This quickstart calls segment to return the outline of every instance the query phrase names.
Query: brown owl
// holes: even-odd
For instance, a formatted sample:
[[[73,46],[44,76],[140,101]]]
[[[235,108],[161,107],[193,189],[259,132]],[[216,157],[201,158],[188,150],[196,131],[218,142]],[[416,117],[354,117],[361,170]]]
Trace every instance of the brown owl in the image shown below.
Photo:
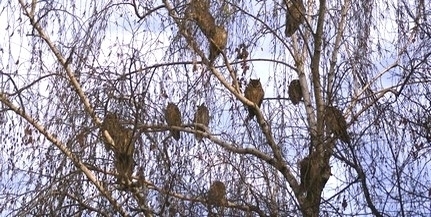
[[[335,107],[331,106],[326,106],[325,111],[325,121],[327,129],[332,133],[339,139],[344,142],[350,144],[350,138],[347,131],[347,124],[345,119],[341,111]]]
[[[225,48],[227,44],[227,36],[228,38],[227,31],[221,26],[217,26],[212,30],[211,35],[212,36],[208,38],[210,43],[210,49],[209,59],[211,63],[213,63],[217,57]]]
[[[165,117],[166,121],[169,126],[181,126],[181,114],[179,109],[178,106],[173,103],[168,103],[168,104],[165,110]],[[180,138],[180,131],[178,130],[170,130],[171,133],[174,138],[174,139],[178,141]]]
[[[300,191],[303,192],[308,190],[312,190],[320,187],[318,186],[324,186],[327,181],[331,175],[331,170],[330,166],[323,161],[322,156],[317,155],[317,152],[314,152],[300,161],[299,163],[300,175],[301,184],[300,185]]]
[[[130,180],[133,170],[133,164],[134,142],[132,141],[133,135],[133,131],[122,126],[119,120],[117,115],[112,113],[108,113],[105,118],[102,124],[102,130],[107,130],[114,142],[114,146],[113,146],[105,140],[105,148],[114,152],[115,164],[114,164],[118,174],[119,174],[118,182],[121,184],[125,184],[126,180]]]
[[[195,114],[194,121],[196,123],[202,124],[208,127],[209,123],[209,111],[207,107],[206,107],[203,102],[198,108]],[[205,129],[201,127],[195,126],[195,130],[205,131]],[[202,140],[202,136],[198,134],[195,135],[197,140],[200,141]]]
[[[188,12],[190,18],[195,21],[198,27],[199,27],[206,37],[211,37],[211,32],[215,27],[215,20],[209,10],[210,6],[210,4],[209,0],[192,0],[189,5]]]
[[[288,88],[288,91],[289,97],[293,104],[296,105],[300,102],[303,96],[302,95],[302,90],[301,88],[300,81],[296,79],[294,80],[292,80]]]
[[[249,100],[256,104],[257,104],[258,107],[260,107],[262,103],[264,95],[264,91],[261,84],[260,79],[250,79],[250,81],[246,88],[244,92],[245,97]],[[248,119],[250,119],[254,117],[255,116],[255,112],[253,107],[249,106],[248,108],[249,112],[249,116]]]
[[[226,199],[226,188],[224,183],[220,181],[216,181],[211,184],[208,194],[208,203],[211,204],[220,206],[225,204],[227,202]]]
[[[311,180],[310,179],[311,169],[310,158],[311,157],[307,156],[299,162],[300,174],[300,178],[301,184],[300,182],[301,191],[305,191],[310,185]]]
[[[290,2],[287,1],[289,0],[284,0],[286,5],[287,5],[286,20],[286,26],[285,33],[287,37],[291,37],[299,28],[299,27],[305,20],[305,16],[304,18],[305,12],[305,8],[303,3],[302,0],[290,0]]]
[[[195,13],[196,15],[194,19],[195,20],[198,27],[199,27],[206,37],[211,37],[212,31],[215,27],[216,26],[214,17],[207,11],[200,11]]]
[[[113,113],[108,113],[102,123],[102,131],[106,130],[109,134],[112,139],[113,139],[115,147],[110,144],[106,139],[104,140],[105,144],[105,148],[108,150],[116,151],[120,150],[127,149],[131,141],[132,136],[130,131],[123,127],[120,122],[117,115]],[[103,138],[105,137],[102,134]]]

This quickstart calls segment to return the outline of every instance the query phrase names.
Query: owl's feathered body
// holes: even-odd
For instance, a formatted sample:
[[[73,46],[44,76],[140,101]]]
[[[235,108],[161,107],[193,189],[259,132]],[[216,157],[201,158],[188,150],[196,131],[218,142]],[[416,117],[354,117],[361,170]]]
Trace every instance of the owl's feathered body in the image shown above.
[[[198,108],[195,114],[194,118],[194,122],[197,123],[205,125],[207,127],[208,127],[210,119],[209,116],[209,111],[207,107],[203,104],[201,104]],[[195,134],[196,139],[199,141],[203,140],[202,139],[202,136],[198,134]],[[201,127],[197,126],[195,126],[195,130],[205,131],[205,129]]]
[[[292,80],[288,88],[288,91],[289,97],[293,104],[296,105],[300,102],[303,96],[301,87],[300,82],[298,79],[294,79],[296,80]]]
[[[165,110],[165,119],[169,127],[170,126],[181,126],[181,113],[178,107],[178,106],[173,103],[168,103],[168,104]],[[170,130],[170,131],[175,140],[177,140],[177,142],[180,138],[180,131],[178,130],[172,130],[174,129]]]
[[[291,37],[299,28],[301,24],[305,21],[305,16],[304,18],[305,12],[305,8],[303,3],[302,0],[290,0],[290,2],[287,1],[289,0],[284,0],[287,7],[286,16],[286,26],[285,33],[287,37]]]
[[[223,205],[226,201],[226,187],[224,183],[220,181],[216,181],[211,184],[207,197],[208,197],[208,202],[209,204],[218,205]]]
[[[259,108],[260,107],[263,101],[264,95],[264,91],[261,84],[260,79],[250,79],[250,81],[246,88],[244,92],[245,97],[249,100],[256,104]],[[253,118],[256,114],[256,112],[253,106],[248,106],[249,114],[249,119]]]
[[[350,137],[347,131],[347,123],[341,111],[335,107],[333,106],[326,106],[325,111],[325,121],[327,129],[332,133],[339,139],[344,142],[350,144]]]
[[[209,58],[210,62],[214,62],[218,55],[226,48],[227,44],[227,39],[228,35],[227,32],[224,27],[220,26],[216,26],[212,31],[211,36],[208,38],[210,43],[210,51]]]
[[[190,4],[189,15],[190,13],[190,18],[194,20],[205,36],[210,37],[211,37],[211,33],[212,31],[215,27],[216,26],[214,17],[212,15],[209,10],[210,6],[210,4],[208,0],[192,0]]]
[[[104,130],[108,131],[108,132],[114,143],[115,144],[110,144],[103,136],[105,144],[105,148],[108,150],[111,150],[115,152],[127,152],[127,150],[131,147],[129,147],[132,142],[133,132],[129,129],[123,127],[118,118],[116,114],[110,113],[108,113],[102,123],[102,128],[100,129]]]
[[[208,39],[209,45],[209,57],[210,63],[213,63],[219,54],[226,48],[227,42],[227,33],[226,29],[222,26],[216,25],[215,19],[210,12],[210,4],[209,0],[192,0],[189,6],[188,13],[190,18],[195,21],[197,25]]]
[[[130,180],[131,176],[133,172],[134,162],[133,157],[135,146],[134,148],[133,135],[133,131],[129,129],[122,126],[116,114],[108,113],[105,118],[102,124],[102,130],[108,131],[108,132],[114,143],[115,144],[111,144],[104,138],[105,148],[114,152],[115,167],[119,176],[118,181],[123,184],[126,183],[124,179]]]

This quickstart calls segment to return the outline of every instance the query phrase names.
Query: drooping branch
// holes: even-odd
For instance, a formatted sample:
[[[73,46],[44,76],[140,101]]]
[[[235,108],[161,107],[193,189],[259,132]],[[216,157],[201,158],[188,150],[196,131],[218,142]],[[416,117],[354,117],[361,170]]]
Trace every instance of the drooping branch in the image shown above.
[[[33,126],[43,135],[59,149],[73,162],[76,167],[80,169],[99,191],[103,195],[104,195],[114,208],[123,216],[129,216],[127,212],[122,208],[112,196],[110,192],[105,189],[103,185],[97,178],[88,168],[76,155],[72,153],[73,152],[55,136],[51,133],[43,126],[30,116],[27,114],[20,108],[16,106],[11,102],[9,100],[5,94],[0,93],[0,101],[8,107],[18,115],[24,119]]]

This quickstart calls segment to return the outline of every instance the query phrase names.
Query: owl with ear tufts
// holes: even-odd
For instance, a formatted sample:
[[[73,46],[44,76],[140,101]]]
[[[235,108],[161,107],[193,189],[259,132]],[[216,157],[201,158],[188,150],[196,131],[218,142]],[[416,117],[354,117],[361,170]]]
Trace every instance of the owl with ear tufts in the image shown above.
[[[260,107],[263,101],[264,95],[264,91],[261,84],[260,79],[250,79],[250,81],[246,88],[244,92],[245,97],[249,100],[256,104],[259,108]],[[256,114],[256,112],[253,106],[248,106],[249,114],[248,119],[252,119]]]
[[[169,102],[165,110],[165,119],[169,127],[170,126],[181,126],[181,113],[178,107],[178,106],[173,103]],[[178,130],[171,129],[170,131],[174,139],[178,141],[180,138],[180,131]]]
[[[207,107],[203,103],[199,106],[198,107],[194,117],[194,122],[200,124],[204,125],[204,126],[208,127],[210,119],[209,118],[209,111]],[[195,130],[204,131],[205,133],[205,128],[199,126],[195,126]],[[202,140],[202,136],[196,133],[195,135],[196,139],[200,142]]]
[[[350,144],[350,139],[349,135],[347,131],[347,124],[345,119],[341,111],[335,107],[333,106],[326,106],[325,109],[325,123],[328,130],[332,133],[339,139],[344,142],[348,144]]]
[[[286,26],[285,33],[287,37],[291,37],[299,28],[301,24],[305,21],[305,16],[304,18],[305,12],[305,8],[303,3],[302,0],[284,0],[285,3],[287,7],[286,16]]]
[[[301,82],[297,79],[293,80],[292,80],[288,88],[288,94],[290,99],[294,105],[297,105],[301,100],[303,96],[302,95],[302,91],[300,83]]]

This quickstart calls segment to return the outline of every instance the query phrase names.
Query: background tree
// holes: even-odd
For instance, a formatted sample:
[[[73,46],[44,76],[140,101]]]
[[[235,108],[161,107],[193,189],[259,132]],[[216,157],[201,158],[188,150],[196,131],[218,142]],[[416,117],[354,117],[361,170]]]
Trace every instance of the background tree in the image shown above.
[[[297,1],[196,1],[208,8],[210,22],[199,25],[188,2],[174,0],[117,2],[101,1],[76,2],[72,1],[46,2],[17,0],[0,3],[1,28],[5,31],[1,45],[0,121],[2,145],[0,159],[0,212],[14,216],[33,215],[102,216],[142,214],[146,216],[201,216],[206,214],[232,216],[354,216],[370,214],[378,216],[426,216],[430,214],[429,152],[430,148],[430,67],[431,25],[428,19],[431,10],[424,0],[410,1]],[[327,126],[326,106],[334,106],[342,112],[347,124],[348,143],[342,142]],[[195,138],[194,112],[203,102],[208,108],[211,120],[203,140],[199,143]],[[260,107],[245,98],[244,90],[250,78],[259,79],[266,94]],[[227,45],[217,57],[208,59],[216,34],[208,31],[207,23],[227,31]],[[169,101],[177,103],[182,117],[182,126],[167,126],[163,113]],[[207,203],[211,183],[224,183],[225,200],[216,206]],[[298,27],[286,36],[286,19],[288,11],[305,12]],[[298,78],[303,98],[298,105],[293,105],[288,96],[288,84]],[[119,183],[119,156],[113,150],[119,143],[135,149],[127,149],[127,163]],[[109,113],[115,114],[124,137],[105,127],[103,122]],[[180,130],[182,135],[178,141],[171,137],[169,130]],[[246,122],[249,107],[254,107],[256,118]],[[297,11],[290,7],[302,2],[305,7]]]

